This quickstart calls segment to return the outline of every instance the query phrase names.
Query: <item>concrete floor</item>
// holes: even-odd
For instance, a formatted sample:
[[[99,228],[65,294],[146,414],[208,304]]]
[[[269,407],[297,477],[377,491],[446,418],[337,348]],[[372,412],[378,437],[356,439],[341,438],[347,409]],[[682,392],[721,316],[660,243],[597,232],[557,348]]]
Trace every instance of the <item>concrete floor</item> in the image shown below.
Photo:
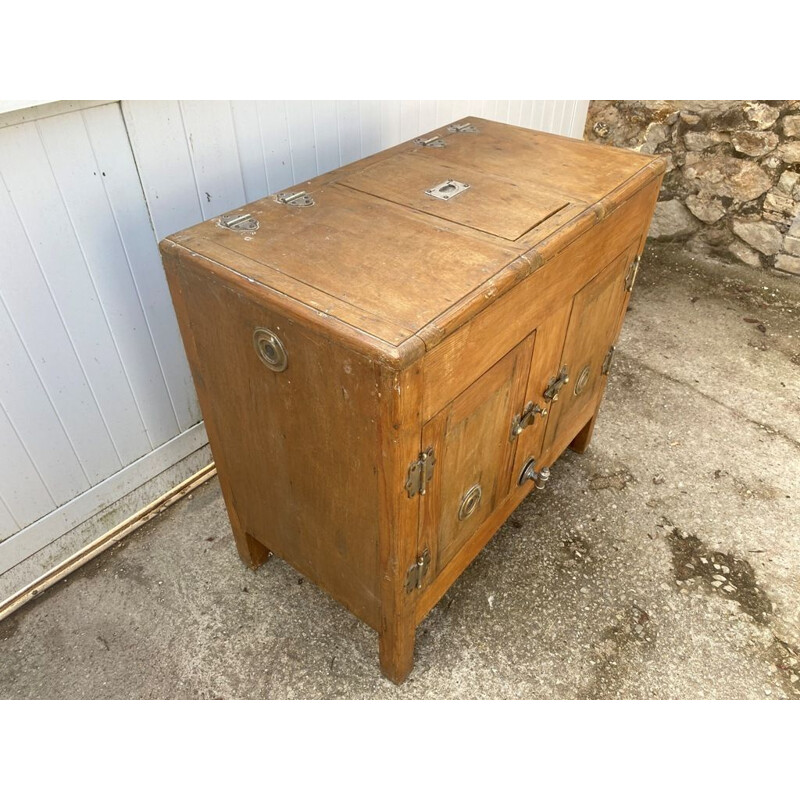
[[[800,281],[695,259],[664,246],[646,252],[591,448],[582,456],[569,452],[554,466],[547,490],[529,497],[428,617],[418,631],[415,670],[403,687],[393,686],[378,673],[376,634],[276,558],[255,573],[246,570],[236,555],[216,479],[0,624],[0,698],[798,698],[800,692]]]

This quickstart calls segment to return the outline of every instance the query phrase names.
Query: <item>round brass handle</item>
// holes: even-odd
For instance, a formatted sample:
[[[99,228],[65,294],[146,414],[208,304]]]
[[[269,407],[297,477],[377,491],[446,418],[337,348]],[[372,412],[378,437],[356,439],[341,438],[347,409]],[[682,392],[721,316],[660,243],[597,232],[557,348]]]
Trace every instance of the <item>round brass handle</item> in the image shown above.
[[[288,358],[286,350],[280,338],[271,330],[264,328],[256,328],[253,335],[253,342],[257,353],[262,362],[273,371],[278,372],[284,371],[288,365]]]
[[[480,484],[476,484],[467,491],[462,499],[458,513],[459,520],[463,521],[473,514],[479,505],[482,494],[482,490]]]

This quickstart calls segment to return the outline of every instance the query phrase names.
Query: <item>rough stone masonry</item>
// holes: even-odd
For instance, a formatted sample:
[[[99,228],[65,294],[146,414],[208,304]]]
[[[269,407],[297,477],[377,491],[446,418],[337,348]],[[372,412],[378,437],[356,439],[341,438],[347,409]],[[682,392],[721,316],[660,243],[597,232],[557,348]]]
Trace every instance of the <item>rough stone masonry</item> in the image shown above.
[[[586,140],[665,155],[667,162],[665,177],[649,236],[660,241],[685,241],[688,249],[708,256],[732,257],[754,268],[771,268],[800,276],[800,100],[741,101],[593,101],[589,110],[585,132]]]

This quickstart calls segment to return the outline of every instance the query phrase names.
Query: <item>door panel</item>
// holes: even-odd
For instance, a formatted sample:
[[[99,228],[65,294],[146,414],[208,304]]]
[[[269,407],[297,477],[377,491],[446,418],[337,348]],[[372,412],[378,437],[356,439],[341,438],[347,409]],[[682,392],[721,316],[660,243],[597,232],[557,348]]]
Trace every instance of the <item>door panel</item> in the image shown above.
[[[543,395],[549,379],[559,371],[566,330],[570,317],[572,302],[571,297],[536,329],[536,344],[521,411],[532,403],[547,412],[547,417],[537,413],[533,418],[533,422],[524,428],[518,437],[512,475],[516,483],[525,463],[532,457],[536,458],[538,464],[542,451],[550,412],[551,404]]]
[[[511,419],[521,406],[534,344],[533,333],[434,417],[423,429],[423,443],[434,446],[436,461],[433,478],[422,500],[420,548],[431,552],[431,579],[441,570],[509,492],[515,445],[510,436]]]
[[[635,253],[633,244],[574,296],[560,367],[568,372],[569,382],[560,389],[558,396],[551,404],[543,450],[549,462],[557,457],[592,416],[604,390],[606,378],[602,371],[604,361],[618,333],[628,293],[625,288],[626,273]]]

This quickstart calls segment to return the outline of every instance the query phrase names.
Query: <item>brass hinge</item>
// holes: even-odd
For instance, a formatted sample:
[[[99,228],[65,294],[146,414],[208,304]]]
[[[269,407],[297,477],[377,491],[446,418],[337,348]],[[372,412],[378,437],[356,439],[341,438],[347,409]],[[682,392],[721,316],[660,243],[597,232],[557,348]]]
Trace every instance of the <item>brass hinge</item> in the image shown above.
[[[447,130],[451,133],[479,133],[478,129],[471,123],[465,123],[455,124],[455,123],[448,126]]]
[[[625,280],[625,292],[631,292],[633,288],[638,272],[639,267],[641,260],[641,256],[637,255],[630,264],[626,273]]]
[[[311,195],[302,190],[293,192],[283,192],[276,195],[275,201],[281,204],[299,207],[305,207],[314,205],[314,201]]]
[[[429,568],[430,562],[430,554],[428,549],[426,548],[413,565],[408,569],[406,577],[405,586],[407,592],[422,588],[422,582]]]
[[[405,485],[409,497],[413,497],[417,494],[426,495],[427,485],[433,477],[433,469],[436,462],[433,447],[429,447],[419,455],[419,458],[410,464],[408,471],[408,476]]]
[[[568,370],[566,365],[563,365],[558,375],[551,379],[548,383],[543,393],[543,397],[550,402],[558,400],[559,391],[569,382]]]
[[[510,438],[512,441],[517,436],[521,434],[524,429],[535,422],[535,418],[537,414],[541,415],[544,419],[549,412],[531,401],[526,405],[522,414],[515,415],[512,420]]]
[[[414,144],[424,147],[444,148],[447,142],[438,135],[437,135],[424,139],[420,137],[414,140]]]
[[[601,374],[606,375],[608,374],[613,361],[615,351],[615,347],[613,344],[609,349],[606,355],[601,368]]]

